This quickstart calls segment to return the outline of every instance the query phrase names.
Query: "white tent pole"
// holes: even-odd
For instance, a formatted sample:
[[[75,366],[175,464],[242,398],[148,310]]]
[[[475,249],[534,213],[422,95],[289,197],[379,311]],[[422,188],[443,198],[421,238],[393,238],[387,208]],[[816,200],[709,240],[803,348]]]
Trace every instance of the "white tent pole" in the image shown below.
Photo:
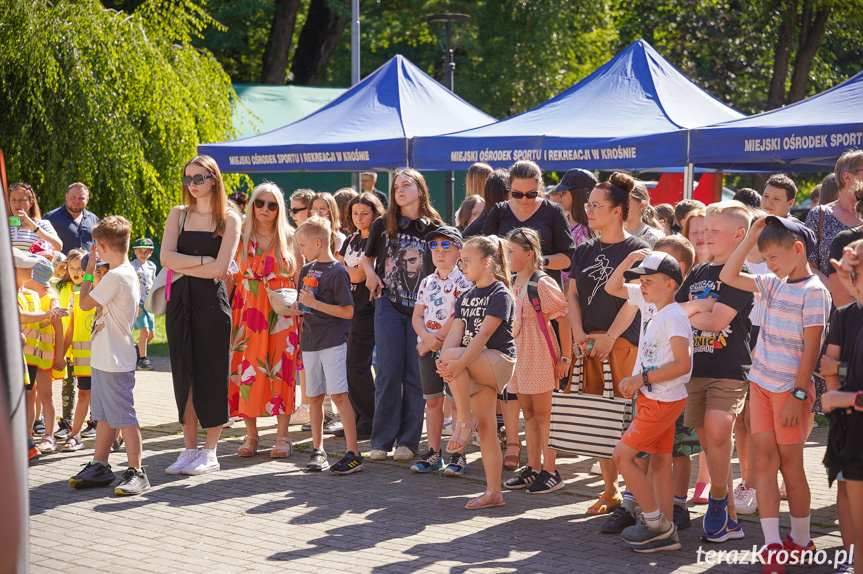
[[[688,163],[685,169],[684,174],[684,199],[693,199],[694,187],[694,164]]]

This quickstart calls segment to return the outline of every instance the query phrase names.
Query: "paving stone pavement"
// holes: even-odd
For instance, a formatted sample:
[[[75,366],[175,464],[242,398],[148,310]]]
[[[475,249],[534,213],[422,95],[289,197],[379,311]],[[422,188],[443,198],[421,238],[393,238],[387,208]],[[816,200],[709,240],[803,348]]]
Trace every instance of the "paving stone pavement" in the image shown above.
[[[602,490],[600,477],[588,474],[592,459],[559,456],[558,463],[567,489],[541,497],[506,491],[504,507],[475,511],[463,509],[465,502],[485,489],[478,447],[468,447],[469,472],[462,478],[412,474],[409,463],[365,461],[365,472],[339,477],[329,472],[310,474],[303,472],[312,437],[293,425],[290,432],[298,451],[287,459],[271,460],[268,455],[275,438],[275,425],[261,419],[262,450],[254,459],[235,456],[244,432],[242,425],[224,430],[218,453],[222,471],[198,477],[170,477],[163,472],[183,448],[167,360],[155,359],[155,372],[137,374],[136,405],[144,433],[144,463],[154,488],[140,497],[119,498],[109,489],[75,491],[66,482],[92,455],[92,439],[82,452],[42,456],[30,467],[31,517],[31,571],[68,573],[83,569],[116,572],[224,572],[479,573],[516,572],[520,573],[761,572],[758,565],[733,566],[698,563],[701,507],[693,507],[693,527],[681,532],[682,551],[647,555],[634,554],[618,536],[598,533],[604,517],[588,517],[585,512]],[[841,545],[835,518],[835,490],[828,489],[822,465],[826,429],[815,429],[805,451],[812,495],[814,540],[818,548],[828,550],[829,560]],[[702,549],[745,550],[761,542],[761,531],[754,516],[744,519],[745,539]],[[344,442],[331,436],[325,442],[330,457],[345,450]],[[789,567],[789,572],[833,572],[833,566]],[[126,459],[123,452],[111,455],[115,472],[125,469]],[[788,530],[787,504],[783,502],[783,534]]]

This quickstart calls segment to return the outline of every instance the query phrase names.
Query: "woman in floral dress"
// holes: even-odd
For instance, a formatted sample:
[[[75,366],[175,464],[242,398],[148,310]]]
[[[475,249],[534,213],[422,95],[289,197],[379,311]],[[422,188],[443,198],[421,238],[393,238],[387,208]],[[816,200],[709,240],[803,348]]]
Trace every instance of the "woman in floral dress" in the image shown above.
[[[248,457],[256,454],[259,440],[256,418],[264,416],[276,416],[278,425],[276,442],[270,454],[271,458],[284,458],[292,453],[292,444],[288,437],[288,426],[295,407],[296,362],[299,340],[297,316],[280,316],[273,311],[267,291],[285,288],[296,289],[297,259],[293,246],[293,230],[287,220],[283,191],[274,184],[264,182],[253,190],[244,224],[244,230],[236,259],[239,269],[233,276],[235,287],[232,304],[231,371],[229,391],[230,416],[243,418],[248,433],[238,451],[239,456]]]

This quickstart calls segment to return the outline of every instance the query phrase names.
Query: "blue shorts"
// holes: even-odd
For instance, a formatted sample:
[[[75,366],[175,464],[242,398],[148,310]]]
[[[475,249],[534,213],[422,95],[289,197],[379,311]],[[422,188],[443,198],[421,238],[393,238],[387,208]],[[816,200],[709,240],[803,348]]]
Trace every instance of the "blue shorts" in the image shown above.
[[[134,407],[133,391],[135,383],[135,372],[111,372],[101,371],[95,368],[91,368],[91,398],[90,409],[92,419],[96,421],[106,421],[112,429],[118,429],[133,426],[138,424]]]
[[[154,331],[155,324],[154,321],[154,315],[148,312],[141,307],[140,308],[140,313],[136,319],[133,328],[134,330],[145,329],[152,331]]]
[[[307,397],[315,397],[326,394],[333,395],[348,392],[346,360],[347,352],[347,343],[318,351],[303,351],[306,392]]]

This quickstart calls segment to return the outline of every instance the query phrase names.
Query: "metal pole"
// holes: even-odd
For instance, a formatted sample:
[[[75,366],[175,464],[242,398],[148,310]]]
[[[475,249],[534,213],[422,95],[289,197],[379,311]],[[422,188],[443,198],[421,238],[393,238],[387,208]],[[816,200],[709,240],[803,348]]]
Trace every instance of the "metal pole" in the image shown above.
[[[351,85],[356,85],[360,80],[360,15],[359,0],[351,0]],[[362,192],[361,183],[361,175],[355,172],[351,174],[351,186],[359,192]]]
[[[684,176],[684,199],[693,199],[694,187],[694,165],[690,163],[685,167]]]
[[[446,87],[452,92],[454,92],[454,75],[455,67],[453,51],[451,47],[451,22],[448,18],[446,22],[445,34],[446,32],[446,71],[445,75],[446,81]],[[455,204],[454,189],[455,184],[453,171],[447,171],[445,174],[445,202],[447,223],[454,223]]]

